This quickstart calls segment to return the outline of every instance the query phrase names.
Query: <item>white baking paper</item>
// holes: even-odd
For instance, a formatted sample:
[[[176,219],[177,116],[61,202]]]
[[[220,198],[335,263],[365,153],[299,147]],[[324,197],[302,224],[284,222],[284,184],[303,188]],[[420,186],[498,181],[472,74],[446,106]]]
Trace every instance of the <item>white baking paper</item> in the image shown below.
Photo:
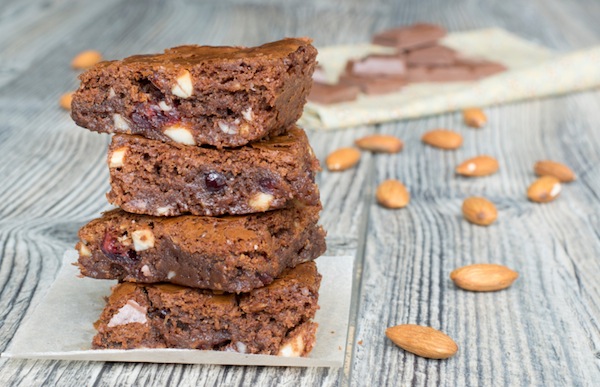
[[[18,330],[9,347],[1,356],[11,358],[138,362],[200,364],[245,365],[316,367],[339,367],[343,365],[347,336],[352,287],[354,258],[349,256],[333,257],[321,257],[316,260],[319,272],[323,275],[321,285],[319,302],[320,308],[314,320],[319,324],[315,346],[309,357],[301,358],[242,354],[229,352],[171,349],[101,350],[92,350],[90,344],[95,331],[92,325],[100,315],[105,303],[103,297],[109,295],[111,286],[116,282],[78,277],[78,269],[71,264],[77,260],[77,251],[68,249],[64,256],[63,266],[56,280],[41,303]]]
[[[496,28],[448,34],[441,42],[467,56],[491,60],[504,64],[508,70],[476,82],[418,83],[408,85],[398,92],[373,96],[360,95],[356,101],[327,105],[310,102],[306,104],[300,125],[313,129],[334,129],[401,119],[414,118],[476,106],[481,107],[584,90],[600,86],[600,46],[560,55],[546,48],[511,34],[501,29]],[[367,44],[348,46],[338,46],[319,49],[318,61],[323,67],[328,81],[334,83],[344,69],[347,59],[364,57],[369,54],[390,52],[388,48]]]

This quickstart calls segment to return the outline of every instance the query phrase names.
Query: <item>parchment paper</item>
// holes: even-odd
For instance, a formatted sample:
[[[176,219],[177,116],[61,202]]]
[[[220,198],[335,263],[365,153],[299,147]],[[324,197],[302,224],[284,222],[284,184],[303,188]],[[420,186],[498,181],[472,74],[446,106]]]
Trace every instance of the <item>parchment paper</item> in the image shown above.
[[[499,29],[486,29],[452,34],[441,40],[443,44],[469,56],[497,61],[507,66],[508,71],[489,77],[477,82],[425,83],[412,84],[398,92],[377,96],[360,95],[356,101],[329,105],[324,105],[308,102],[299,125],[314,129],[333,129],[431,115],[475,106],[480,107],[583,90],[600,86],[600,46],[563,55],[559,55],[543,47]],[[371,53],[389,52],[388,48],[366,44],[355,46],[338,46],[319,49],[318,61],[324,68],[329,82],[336,82],[348,59],[363,57]]]
[[[320,308],[315,318],[318,325],[316,345],[308,358],[294,358],[264,355],[250,355],[229,352],[169,349],[109,350],[90,350],[90,344],[95,331],[92,325],[100,315],[105,303],[103,297],[108,295],[115,281],[99,280],[88,278],[78,278],[78,269],[70,264],[77,260],[77,251],[69,250],[64,255],[63,266],[55,282],[50,289],[45,299],[33,312],[16,334],[6,352],[2,353],[2,357],[18,358],[104,361],[172,363],[205,364],[285,366],[312,367],[341,367],[343,363],[347,336],[352,287],[354,258],[349,256],[335,257],[321,257],[316,260],[318,269],[323,276],[321,285],[319,302]]]

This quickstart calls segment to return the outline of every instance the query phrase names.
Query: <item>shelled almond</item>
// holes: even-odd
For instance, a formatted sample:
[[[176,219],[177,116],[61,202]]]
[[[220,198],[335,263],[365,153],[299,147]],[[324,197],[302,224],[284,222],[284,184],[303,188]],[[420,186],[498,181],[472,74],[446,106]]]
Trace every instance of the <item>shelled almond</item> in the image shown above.
[[[576,178],[575,173],[567,166],[561,163],[549,160],[543,160],[535,163],[534,167],[534,171],[537,176],[552,176],[556,178],[561,182],[573,182]]]
[[[378,186],[376,193],[377,200],[382,206],[393,209],[406,207],[410,200],[410,193],[400,181],[391,179],[385,181]]]
[[[463,110],[463,119],[465,124],[470,127],[478,128],[482,128],[487,122],[487,117],[481,109],[477,108],[468,108]]]
[[[361,155],[359,150],[355,148],[349,147],[344,147],[346,148],[341,148],[329,154],[326,159],[326,165],[330,171],[342,171],[350,168],[354,166],[359,162]]]
[[[540,203],[546,203],[554,200],[560,194],[561,188],[561,184],[559,179],[553,176],[542,176],[530,185],[527,191],[527,197],[532,201]]]
[[[69,92],[62,95],[59,100],[59,104],[63,109],[67,110],[71,110],[71,105],[74,92]]]
[[[458,351],[458,347],[454,340],[444,333],[431,327],[409,324],[404,324],[386,328],[386,336],[399,347],[418,356],[433,359],[445,359],[451,357]]]
[[[497,219],[498,213],[494,204],[488,200],[482,197],[470,197],[465,199],[462,206],[462,210],[464,218],[471,223],[483,226],[487,226],[493,223]]]
[[[518,273],[505,266],[496,264],[474,264],[462,267],[451,272],[450,277],[456,286],[466,290],[480,292],[498,291],[510,287],[515,280],[519,277]]]
[[[374,152],[391,153],[396,153],[401,151],[403,147],[403,142],[398,138],[394,136],[388,135],[374,134],[376,135],[372,135],[366,136],[356,140],[355,143],[360,149]]]
[[[493,174],[499,170],[499,165],[498,161],[494,158],[490,156],[486,155],[482,155],[467,160],[462,163],[455,168],[456,173],[464,176],[471,177],[478,177],[485,176]]]
[[[89,68],[102,61],[102,55],[100,52],[93,50],[88,50],[80,53],[73,58],[71,65],[74,69],[85,69]]]
[[[462,136],[458,133],[450,130],[444,129],[436,129],[426,132],[421,138],[424,143],[433,147],[442,149],[451,150],[459,148],[462,144],[463,140]]]

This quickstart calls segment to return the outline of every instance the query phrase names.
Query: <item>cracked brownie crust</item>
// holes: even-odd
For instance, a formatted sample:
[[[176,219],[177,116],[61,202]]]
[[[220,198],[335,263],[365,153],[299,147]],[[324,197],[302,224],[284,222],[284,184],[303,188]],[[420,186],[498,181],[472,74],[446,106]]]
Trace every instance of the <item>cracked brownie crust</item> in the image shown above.
[[[93,348],[127,349],[140,348],[181,348],[232,351],[244,353],[292,356],[306,356],[311,350],[315,341],[316,323],[311,321],[318,308],[318,293],[321,277],[314,262],[308,262],[288,271],[270,285],[241,295],[225,294],[167,284],[143,284],[124,283],[117,285],[107,300],[107,304],[95,326],[98,332],[93,339]]]
[[[172,216],[186,214],[216,216],[224,214],[247,214],[288,207],[297,202],[307,205],[320,205],[318,188],[315,182],[315,174],[319,169],[319,163],[314,155],[304,131],[294,126],[285,134],[235,149],[219,149],[206,147],[193,147],[176,144],[172,145],[138,136],[126,135],[115,135],[109,148],[108,160],[112,190],[107,194],[108,201],[128,212],[160,216]]]
[[[190,145],[211,145],[219,148],[240,146],[265,137],[280,134],[300,117],[311,86],[317,51],[307,38],[289,38],[252,48],[234,47],[187,46],[176,47],[156,55],[136,55],[123,60],[102,62],[80,76],[81,84],[72,101],[72,117],[78,125],[98,132],[138,134],[151,139]]]
[[[88,277],[145,283],[168,282],[186,286],[240,293],[269,284],[286,269],[314,259],[323,254],[326,248],[324,230],[317,225],[320,207],[293,208],[244,216],[214,217],[184,216],[167,218],[130,214],[118,209],[106,213],[100,218],[92,221],[79,231],[80,241],[76,247],[80,254],[79,265],[82,274]]]

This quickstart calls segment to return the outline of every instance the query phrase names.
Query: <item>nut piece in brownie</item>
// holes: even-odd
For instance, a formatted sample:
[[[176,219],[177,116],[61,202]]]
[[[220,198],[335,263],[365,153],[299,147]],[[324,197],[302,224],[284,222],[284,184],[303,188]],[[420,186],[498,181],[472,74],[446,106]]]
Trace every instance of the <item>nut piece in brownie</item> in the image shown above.
[[[289,38],[252,48],[236,47],[182,46],[166,50],[164,54],[132,56],[123,60],[102,62],[80,76],[81,84],[72,101],[72,117],[78,125],[99,132],[138,134],[151,139],[190,145],[211,145],[219,148],[240,146],[268,136],[280,134],[299,118],[310,90],[317,52],[308,38]]]
[[[95,326],[98,332],[93,339],[92,346],[97,349],[174,348],[233,351],[243,353],[291,356],[305,356],[310,352],[314,344],[317,324],[311,321],[318,308],[318,293],[321,277],[314,262],[307,262],[288,271],[270,285],[239,295],[224,293],[220,294],[209,291],[168,284],[147,284],[121,283],[114,288],[105,308]]]
[[[319,205],[319,192],[315,180],[315,173],[319,168],[319,164],[310,146],[304,130],[292,126],[288,132],[282,135],[234,149],[219,149],[206,147],[192,147],[176,144],[168,144],[139,136],[125,135],[115,135],[109,148],[108,160],[112,190],[107,195],[108,201],[128,212],[160,216],[171,216],[189,213],[197,215],[247,214],[288,207],[297,202],[308,205]]]
[[[79,231],[80,242],[75,246],[79,253],[79,266],[82,274],[88,277],[145,283],[168,282],[186,286],[240,293],[269,284],[286,269],[316,258],[325,252],[325,231],[317,225],[320,207],[294,207],[286,209],[242,216],[211,217],[199,216],[159,217],[131,214],[118,209],[107,212],[100,218],[93,220]]]

